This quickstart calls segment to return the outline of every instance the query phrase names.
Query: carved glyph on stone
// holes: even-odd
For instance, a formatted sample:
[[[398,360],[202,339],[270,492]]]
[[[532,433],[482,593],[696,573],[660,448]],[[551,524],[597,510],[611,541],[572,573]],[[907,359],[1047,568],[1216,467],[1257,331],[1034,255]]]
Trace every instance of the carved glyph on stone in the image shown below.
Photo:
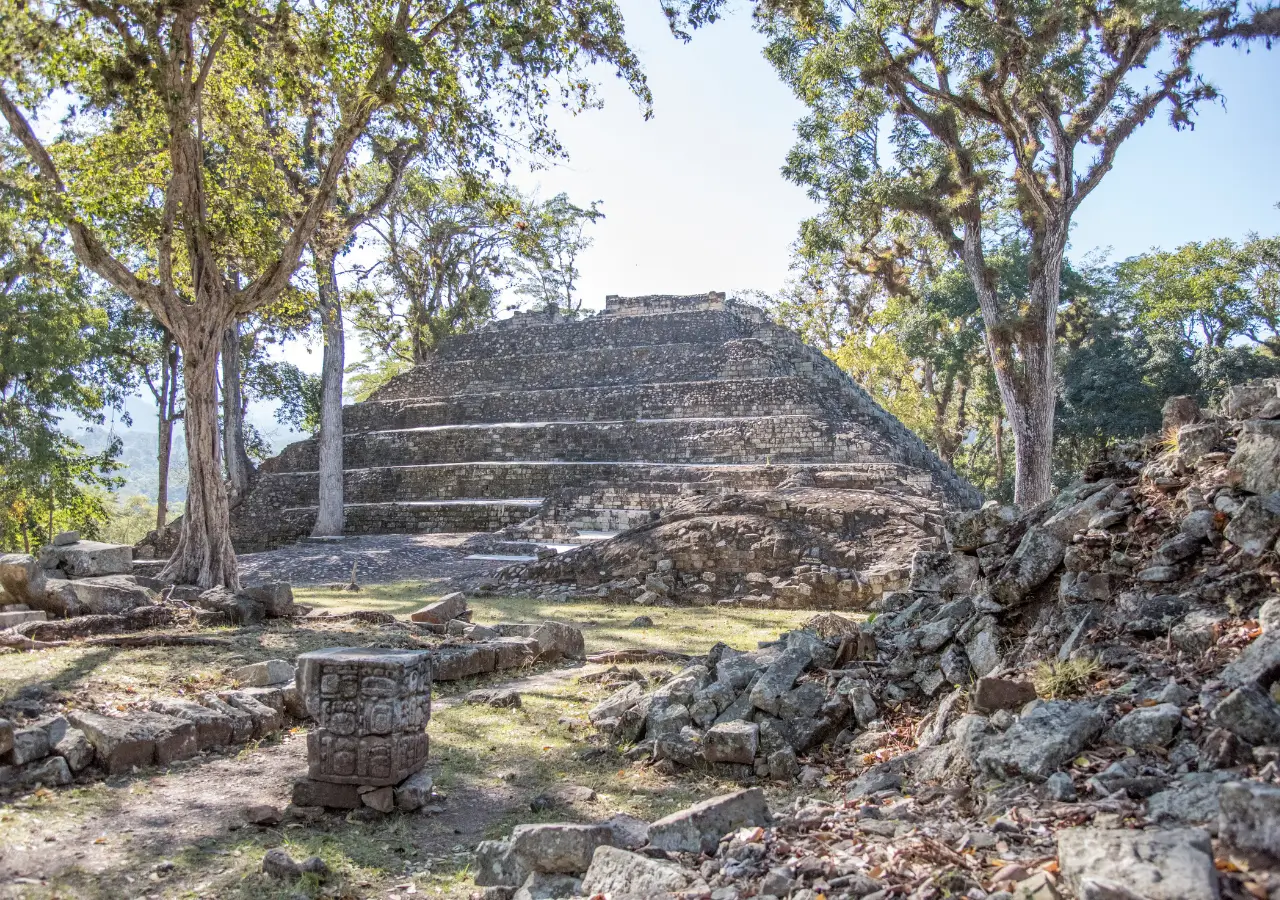
[[[422,767],[428,756],[428,735],[424,732],[430,717],[431,663],[426,652],[382,649],[331,648],[298,656],[297,685],[307,711],[318,724],[308,735],[309,777],[317,781],[378,786],[397,784]]]

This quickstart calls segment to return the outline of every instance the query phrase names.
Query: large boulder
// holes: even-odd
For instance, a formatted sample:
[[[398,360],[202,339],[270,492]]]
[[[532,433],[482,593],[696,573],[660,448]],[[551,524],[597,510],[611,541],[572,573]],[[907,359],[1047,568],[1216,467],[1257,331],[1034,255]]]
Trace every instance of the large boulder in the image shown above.
[[[117,574],[82,578],[74,580],[48,580],[47,585],[45,610],[60,616],[101,615],[119,615],[141,607],[155,605],[157,597],[156,593],[138,582],[134,575]]]
[[[1028,529],[1011,558],[992,587],[992,596],[1006,606],[1013,606],[1022,603],[1030,593],[1046,581],[1062,562],[1066,546],[1063,540],[1040,528],[1033,527]]]
[[[1226,539],[1246,553],[1257,556],[1272,549],[1280,535],[1280,493],[1273,493],[1266,496],[1249,497],[1240,507],[1222,533]]]
[[[1047,701],[1024,715],[1002,735],[989,741],[978,755],[979,766],[993,777],[1002,778],[1020,776],[1039,781],[1046,779],[1077,754],[1102,731],[1103,718],[1094,706],[1081,702]]]
[[[1229,468],[1234,480],[1244,489],[1257,494],[1267,494],[1280,491],[1280,420],[1253,419],[1244,423],[1235,452],[1230,461]]]
[[[47,570],[58,570],[71,578],[80,578],[130,573],[132,569],[133,549],[130,545],[113,544],[82,540],[63,545],[50,544],[42,549],[40,555],[40,565]]]
[[[1219,837],[1226,844],[1243,851],[1268,854],[1280,860],[1280,787],[1252,782],[1224,784],[1220,793]]]
[[[0,555],[0,585],[13,603],[24,604],[36,609],[50,611],[46,605],[46,589],[47,581],[43,569],[35,558],[28,554],[13,553]]]
[[[583,877],[580,892],[586,896],[606,896],[618,900],[645,898],[686,889],[692,879],[689,873],[673,863],[609,846],[602,846],[596,850],[589,867]]]

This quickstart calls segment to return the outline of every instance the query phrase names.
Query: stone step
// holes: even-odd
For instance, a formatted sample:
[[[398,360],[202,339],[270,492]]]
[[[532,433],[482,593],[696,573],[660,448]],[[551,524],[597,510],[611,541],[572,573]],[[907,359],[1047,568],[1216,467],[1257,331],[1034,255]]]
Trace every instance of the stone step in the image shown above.
[[[344,407],[344,429],[353,432],[461,424],[559,420],[604,421],[643,419],[770,416],[775,415],[821,415],[823,396],[814,383],[802,378],[792,376],[684,382],[666,382],[625,386],[612,385],[472,393],[451,397],[399,398],[369,401]]]
[[[415,428],[361,433],[346,436],[343,459],[348,468],[454,462],[545,460],[593,462],[639,461],[665,456],[670,462],[754,464],[797,462],[825,459],[835,462],[873,461],[872,443],[874,436],[858,423],[830,423],[811,416],[776,416],[673,419],[606,422],[524,422]],[[289,445],[272,466],[275,471],[305,471],[317,468],[317,446],[313,439]]]
[[[720,344],[685,342],[651,346],[595,347],[573,352],[525,352],[520,354],[453,360],[437,357],[390,380],[371,397],[375,400],[451,396],[502,391],[617,385],[631,385],[804,375],[813,362],[796,355],[792,348],[774,347],[751,338]]]
[[[470,498],[436,501],[412,501],[344,504],[345,535],[494,531],[524,521],[539,512],[543,499],[524,497],[498,500]],[[239,552],[256,552],[294,543],[311,532],[316,519],[316,506],[278,507],[269,522],[255,516],[239,515],[232,522],[232,541]]]
[[[443,342],[436,353],[439,358],[457,360],[499,356],[518,357],[534,349],[540,352],[575,352],[602,347],[653,346],[688,341],[693,334],[701,343],[714,344],[751,336],[757,323],[725,310],[702,310],[639,316],[594,316],[577,321],[561,321],[550,325],[525,320],[508,324],[501,322],[477,332],[455,336]]]
[[[675,464],[648,462],[572,462],[523,460],[511,462],[444,463],[347,469],[344,479],[344,499],[351,503],[373,503],[412,499],[443,500],[458,497],[497,499],[525,496],[548,496],[563,490],[579,488],[583,494],[608,489],[648,491],[668,499],[684,490],[686,495],[721,490],[767,490],[800,473],[820,479],[825,486],[852,488],[870,487],[920,474],[917,470],[878,464],[796,464],[765,466],[753,465]],[[314,471],[259,473],[253,492],[237,513],[269,518],[280,508],[314,505],[318,494],[318,474]]]

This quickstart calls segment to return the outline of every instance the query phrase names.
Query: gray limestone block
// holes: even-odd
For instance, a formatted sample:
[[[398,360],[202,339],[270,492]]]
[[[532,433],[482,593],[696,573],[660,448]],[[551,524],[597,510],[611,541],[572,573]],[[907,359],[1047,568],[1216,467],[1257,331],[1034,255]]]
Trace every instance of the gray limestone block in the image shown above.
[[[911,557],[910,590],[945,594],[944,595],[969,593],[980,576],[978,557],[962,553],[948,553],[944,551],[933,551],[919,550]]]
[[[588,711],[588,720],[593,723],[606,719],[616,718],[625,710],[637,704],[645,694],[644,683],[632,682],[599,703]]]
[[[132,571],[132,549],[131,545],[113,544],[91,541],[79,541],[66,545],[49,545],[42,549],[39,562],[44,569],[59,569],[72,578],[80,578],[120,574],[126,574]]]
[[[0,755],[7,753],[13,748],[14,727],[11,721],[0,717]]]
[[[1171,703],[1161,703],[1154,706],[1137,708],[1128,713],[1112,726],[1108,733],[1109,739],[1118,744],[1129,747],[1140,747],[1151,746],[1166,747],[1172,743],[1181,727],[1182,714],[1178,706]]]
[[[352,784],[340,784],[310,779],[301,779],[294,782],[292,790],[292,803],[299,807],[322,807],[336,809],[357,809],[362,805],[358,785]]]
[[[1250,496],[1241,506],[1223,531],[1224,537],[1247,554],[1258,555],[1270,551],[1280,536],[1280,493],[1272,493],[1266,496]]]
[[[258,740],[278,732],[284,723],[281,712],[262,702],[255,696],[244,690],[219,692],[219,699],[248,715],[253,723],[253,739]]]
[[[654,822],[651,826],[649,835],[650,845],[658,849],[674,852],[713,852],[723,836],[741,827],[768,825],[771,819],[765,796],[759,788],[753,788],[711,798]]]
[[[29,788],[39,785],[47,786],[62,786],[72,783],[72,773],[66,760],[60,756],[53,756],[21,765],[0,765],[0,789]]]
[[[156,755],[156,740],[151,731],[132,719],[105,716],[100,714],[82,710],[73,710],[68,715],[69,721],[84,733],[94,747],[97,758],[110,775],[121,774],[136,766],[140,767],[153,765]]]
[[[605,895],[616,898],[645,897],[683,890],[694,880],[693,875],[674,863],[645,856],[618,848],[605,846],[597,849],[582,879],[581,892],[587,896]]]
[[[1064,543],[1069,542],[1076,532],[1084,530],[1093,517],[1107,509],[1118,490],[1114,484],[1108,483],[1084,499],[1054,514],[1040,526],[1046,532]]]
[[[34,556],[17,553],[0,555],[0,587],[14,601],[28,606],[32,608],[50,610],[46,601],[47,580],[44,570]]]
[[[193,723],[157,712],[144,710],[137,710],[129,712],[129,719],[138,726],[150,732],[155,743],[155,756],[157,765],[167,765],[172,762],[193,758],[199,751],[196,727]]]
[[[711,727],[704,735],[702,743],[704,756],[710,763],[733,763],[750,765],[755,757],[759,742],[759,727],[756,723],[731,722]]]
[[[481,841],[476,848],[474,861],[475,869],[474,880],[477,886],[483,887],[494,886],[508,886],[515,889],[526,880],[531,871],[523,861],[515,854],[510,841]]]
[[[678,733],[684,728],[691,724],[691,716],[687,707],[679,703],[653,709],[648,716],[648,723],[646,731],[646,739],[652,739]]]
[[[789,692],[812,658],[799,650],[788,649],[760,675],[750,692],[751,703],[757,708],[775,715],[779,714],[783,697]]]
[[[412,812],[422,808],[430,801],[433,787],[432,777],[424,771],[419,771],[403,781],[394,788],[394,797],[395,807],[401,811]]]
[[[1210,718],[1214,724],[1231,732],[1248,743],[1257,745],[1275,743],[1280,743],[1280,705],[1269,694],[1254,683],[1249,683],[1233,691],[1212,710]]]
[[[51,743],[46,730],[36,725],[23,728],[14,729],[12,735],[12,746],[6,758],[6,762],[19,766],[39,760],[49,756],[51,749]]]
[[[1062,879],[1080,897],[1100,887],[1115,885],[1147,900],[1219,900],[1219,888],[1209,834],[1201,829],[1149,829],[1145,831],[1111,830],[1087,827],[1065,829],[1057,834],[1059,862]]]
[[[411,614],[410,621],[417,622],[442,625],[463,615],[467,611],[466,595],[461,592],[453,592]]]
[[[511,850],[531,872],[554,873],[580,873],[586,871],[597,848],[611,844],[613,831],[602,825],[556,824],[528,824],[515,826],[510,837]]]
[[[715,666],[715,676],[718,683],[726,685],[730,691],[740,691],[747,686],[755,675],[762,670],[758,661],[748,654],[726,653]]]
[[[254,724],[253,718],[246,712],[226,702],[214,693],[206,693],[199,697],[200,705],[216,713],[229,721],[231,725],[231,742],[238,743],[245,742],[253,738]],[[195,721],[194,716],[190,720]]]
[[[530,875],[513,896],[513,900],[559,900],[580,895],[582,880],[574,875],[562,874],[549,874],[535,872]]]
[[[992,586],[992,596],[1006,606],[1017,606],[1036,588],[1045,582],[1062,561],[1066,546],[1063,540],[1040,528],[1030,527],[1023,537],[1014,553]]]
[[[193,723],[196,728],[198,748],[202,750],[230,745],[233,740],[233,723],[232,719],[216,710],[185,699],[177,698],[162,698],[151,701],[150,707],[154,711]]]
[[[1280,787],[1252,782],[1236,782],[1223,785],[1219,797],[1220,811],[1218,827],[1219,838],[1228,845],[1247,852],[1263,853],[1280,860]]]
[[[1002,778],[1020,776],[1041,782],[1073,757],[1102,731],[1103,718],[1093,706],[1082,702],[1048,701],[1026,713],[1004,733],[987,741],[977,756],[980,768],[993,777]]]
[[[236,668],[231,672],[232,676],[245,686],[260,687],[291,682],[295,680],[296,670],[294,666],[286,660],[278,659],[271,659]]]
[[[241,592],[262,605],[267,618],[279,618],[288,617],[294,614],[294,599],[291,585],[286,582],[273,582],[242,588]]]
[[[92,615],[116,615],[155,603],[155,592],[137,583],[133,575],[108,575],[67,580],[50,580],[46,589],[47,598],[44,608],[58,615],[69,616]]]
[[[78,773],[92,763],[95,755],[94,748],[83,731],[75,728],[67,728],[53,747],[53,752],[64,759],[72,773]]]
[[[431,650],[432,676],[433,681],[452,681],[494,671],[497,666],[497,656],[493,643],[465,645],[441,646]]]
[[[1280,421],[1256,419],[1245,423],[1239,437],[1236,450],[1229,463],[1229,468],[1242,488],[1256,494],[1273,494],[1280,491]]]

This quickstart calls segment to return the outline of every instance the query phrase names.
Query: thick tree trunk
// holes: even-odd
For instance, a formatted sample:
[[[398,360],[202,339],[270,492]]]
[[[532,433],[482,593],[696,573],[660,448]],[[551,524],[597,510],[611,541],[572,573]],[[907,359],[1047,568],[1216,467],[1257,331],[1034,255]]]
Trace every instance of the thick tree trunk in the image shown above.
[[[192,336],[184,342],[183,371],[185,394],[184,426],[189,470],[187,500],[177,547],[159,578],[182,584],[194,584],[206,588],[221,586],[238,589],[239,585],[235,553],[230,539],[229,506],[221,476],[222,468],[219,441],[217,376],[219,349],[218,330]]]
[[[244,408],[241,380],[241,359],[239,321],[237,320],[223,332],[221,359],[223,394],[223,451],[227,469],[228,489],[233,505],[247,494],[254,469],[245,449]]]
[[[157,531],[162,531],[167,523],[169,483],[172,447],[173,427],[176,416],[176,406],[179,351],[171,342],[167,341],[161,381],[161,391],[158,404],[158,478],[156,524]]]
[[[319,289],[319,306],[324,338],[322,364],[321,419],[318,440],[318,474],[319,490],[316,522],[312,532],[313,536],[341,536],[344,530],[342,397],[344,358],[344,337],[341,298],[336,278],[334,253],[315,250],[315,272]]]

